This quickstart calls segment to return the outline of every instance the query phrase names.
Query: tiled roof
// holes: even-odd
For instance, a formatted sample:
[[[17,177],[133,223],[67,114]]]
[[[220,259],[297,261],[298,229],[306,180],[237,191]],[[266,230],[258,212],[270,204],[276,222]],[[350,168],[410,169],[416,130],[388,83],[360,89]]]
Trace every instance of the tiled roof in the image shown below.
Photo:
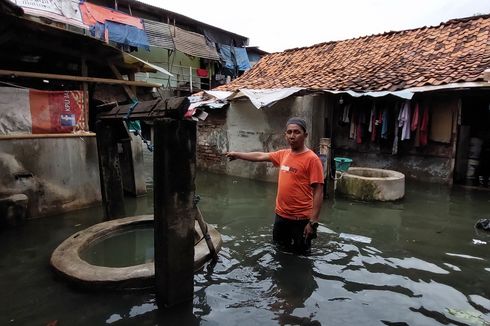
[[[427,27],[397,32],[392,32],[346,40],[318,44],[310,47],[292,49],[265,56],[250,70],[230,84],[221,86],[220,90],[235,90],[241,88],[257,89],[299,87],[314,89],[367,91],[391,91],[420,86],[476,81],[483,81],[483,70],[490,68],[490,14],[473,17],[451,20],[434,27]]]

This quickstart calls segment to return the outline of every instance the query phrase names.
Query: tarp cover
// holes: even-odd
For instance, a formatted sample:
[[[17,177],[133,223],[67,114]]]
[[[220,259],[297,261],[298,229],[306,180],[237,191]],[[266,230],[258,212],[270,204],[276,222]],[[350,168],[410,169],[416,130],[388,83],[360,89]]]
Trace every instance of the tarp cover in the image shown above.
[[[250,62],[245,48],[232,47],[227,45],[219,44],[219,51],[221,62],[224,64],[225,68],[232,69],[238,68],[238,70],[243,71],[247,70],[251,68]]]
[[[233,69],[235,68],[235,64],[234,59],[232,53],[231,46],[219,44],[219,53],[221,61],[224,65],[224,67],[229,69]]]
[[[228,97],[229,100],[245,96],[249,99],[256,108],[260,109],[260,108],[272,106],[275,103],[280,100],[288,97],[302,90],[302,88],[285,88],[283,89],[241,89]]]
[[[245,71],[251,68],[247,52],[245,48],[242,48],[234,47],[234,51],[238,70],[243,71]]]
[[[112,9],[99,6],[90,3],[84,2],[79,5],[82,13],[83,22],[90,27],[91,32],[93,36],[108,41],[112,41],[121,44],[149,49],[149,45],[148,38],[144,30],[143,22],[141,18],[134,17]]]
[[[37,134],[54,133],[69,133],[79,129],[79,123],[84,113],[84,91],[42,91],[4,87],[0,87],[0,134],[5,135],[19,133]]]

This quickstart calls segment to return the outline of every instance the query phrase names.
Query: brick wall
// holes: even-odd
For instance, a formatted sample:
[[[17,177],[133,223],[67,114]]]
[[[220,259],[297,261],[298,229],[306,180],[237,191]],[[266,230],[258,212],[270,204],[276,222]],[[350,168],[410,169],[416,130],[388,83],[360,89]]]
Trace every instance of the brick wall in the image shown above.
[[[214,172],[222,173],[226,173],[226,158],[224,155],[228,150],[228,139],[225,124],[226,126],[226,108],[221,109],[209,110],[207,120],[198,122],[197,143],[197,164],[198,168]]]

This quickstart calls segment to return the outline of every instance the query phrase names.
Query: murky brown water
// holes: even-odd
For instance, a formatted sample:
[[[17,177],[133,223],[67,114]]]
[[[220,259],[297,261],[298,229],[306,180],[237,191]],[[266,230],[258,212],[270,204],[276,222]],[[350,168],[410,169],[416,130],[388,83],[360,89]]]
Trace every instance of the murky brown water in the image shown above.
[[[74,288],[56,277],[49,267],[49,255],[67,236],[102,220],[101,208],[89,209],[55,217],[33,220],[18,228],[0,231],[0,325],[43,325],[58,319],[58,325],[175,325],[420,325],[483,325],[490,323],[490,235],[475,231],[473,225],[479,217],[490,217],[490,191],[471,192],[458,188],[452,190],[442,186],[422,184],[408,184],[406,198],[398,203],[371,203],[355,202],[338,198],[333,203],[324,205],[321,218],[323,223],[311,257],[301,257],[278,252],[271,244],[275,185],[213,174],[198,173],[197,188],[201,198],[200,205],[207,221],[217,227],[222,234],[224,243],[219,260],[213,270],[209,266],[195,276],[195,295],[192,305],[164,312],[157,311],[154,294],[150,291],[127,293],[89,292]],[[128,200],[128,210],[131,215],[152,213],[152,195],[142,198]],[[126,249],[118,246],[117,255],[127,255]]]

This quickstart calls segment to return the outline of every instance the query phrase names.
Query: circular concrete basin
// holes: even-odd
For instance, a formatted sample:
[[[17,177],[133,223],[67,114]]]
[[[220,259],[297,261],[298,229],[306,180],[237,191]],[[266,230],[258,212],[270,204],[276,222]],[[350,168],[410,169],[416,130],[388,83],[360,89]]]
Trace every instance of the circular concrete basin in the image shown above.
[[[367,201],[391,201],[403,198],[405,191],[405,175],[396,171],[390,170],[359,167],[350,167],[341,177],[337,182],[337,186],[336,191],[345,196],[356,199]]]
[[[82,259],[80,253],[92,245],[110,237],[135,228],[148,227],[153,227],[153,215],[142,215],[114,220],[96,224],[69,237],[53,251],[50,262],[54,269],[69,280],[86,287],[95,288],[134,289],[152,287],[154,280],[154,262],[125,267],[109,267],[93,265]],[[194,271],[200,270],[210,258],[210,253],[205,240],[197,241],[195,246],[194,265]],[[221,249],[222,243],[221,234],[214,228],[208,225],[208,232],[217,251]],[[196,221],[195,226],[197,239],[202,239],[203,235]]]

